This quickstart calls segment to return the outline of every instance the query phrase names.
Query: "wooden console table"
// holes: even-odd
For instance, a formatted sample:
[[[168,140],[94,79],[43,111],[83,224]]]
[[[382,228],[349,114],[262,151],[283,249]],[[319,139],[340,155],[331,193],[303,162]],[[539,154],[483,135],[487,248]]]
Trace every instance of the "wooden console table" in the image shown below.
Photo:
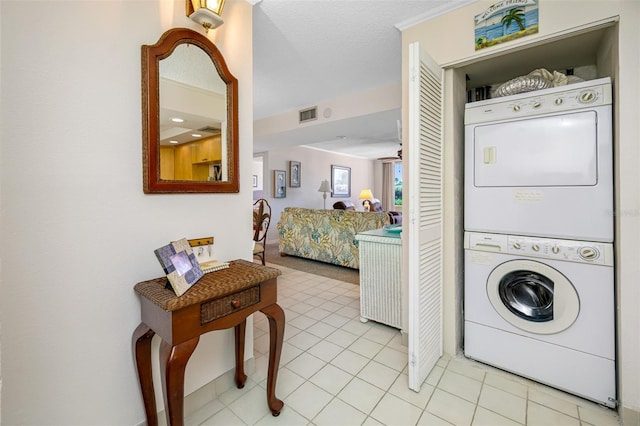
[[[136,367],[142,394],[148,426],[156,426],[158,422],[152,374],[151,355],[151,339],[157,333],[162,339],[159,352],[167,423],[172,426],[183,425],[184,375],[186,365],[202,334],[215,330],[235,327],[235,381],[238,388],[243,388],[247,377],[244,373],[244,348],[247,317],[257,311],[263,312],[268,317],[270,332],[270,346],[267,385],[267,403],[273,415],[278,416],[284,404],[275,395],[276,382],[285,326],[284,312],[277,303],[277,276],[281,274],[279,270],[243,260],[230,261],[230,268],[206,274],[180,298],[170,288],[166,288],[167,278],[163,277],[135,284],[134,290],[140,295],[142,321],[133,334],[132,340]]]

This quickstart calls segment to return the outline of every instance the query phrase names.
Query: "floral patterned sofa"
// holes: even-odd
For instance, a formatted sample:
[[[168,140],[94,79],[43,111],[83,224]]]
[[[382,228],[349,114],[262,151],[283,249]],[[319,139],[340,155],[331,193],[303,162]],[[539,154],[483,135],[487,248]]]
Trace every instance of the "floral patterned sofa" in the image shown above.
[[[365,212],[346,210],[322,210],[288,207],[282,213],[277,225],[279,237],[279,250],[281,255],[291,255],[352,268],[359,269],[359,255],[358,242],[355,238],[356,234],[367,230],[378,229],[389,223],[389,216],[384,212]]]

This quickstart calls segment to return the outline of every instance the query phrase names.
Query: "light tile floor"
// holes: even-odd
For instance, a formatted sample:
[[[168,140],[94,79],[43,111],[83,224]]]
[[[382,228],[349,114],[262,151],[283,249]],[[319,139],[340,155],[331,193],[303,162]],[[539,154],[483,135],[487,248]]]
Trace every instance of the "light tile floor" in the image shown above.
[[[260,314],[254,315],[254,337],[255,371],[248,379],[244,389],[230,389],[186,419],[186,424],[215,425],[306,425],[329,426],[362,425],[585,425],[604,426],[621,424],[615,411],[576,397],[461,357],[443,356],[417,394],[407,388],[407,347],[402,345],[400,331],[374,322],[360,323],[359,318],[359,286],[278,266],[284,274],[278,280],[279,302],[286,314],[286,326],[276,395],[286,403],[279,417],[272,417],[268,410],[265,395],[269,335],[267,318]]]

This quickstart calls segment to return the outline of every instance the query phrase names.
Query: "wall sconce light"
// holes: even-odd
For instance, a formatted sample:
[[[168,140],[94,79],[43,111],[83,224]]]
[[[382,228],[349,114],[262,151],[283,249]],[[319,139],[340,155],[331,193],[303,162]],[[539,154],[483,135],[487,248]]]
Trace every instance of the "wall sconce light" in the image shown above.
[[[326,209],[326,202],[327,192],[331,192],[331,187],[328,180],[324,179],[321,183],[320,188],[319,187],[318,192],[323,192],[323,209]]]
[[[372,193],[370,189],[363,189],[360,194],[359,197],[360,200],[366,200],[363,202],[364,210],[366,211],[370,211],[370,200],[374,198]]]
[[[226,0],[186,0],[186,15],[195,22],[202,25],[207,32],[211,29],[215,29],[224,23],[221,17],[222,11]]]

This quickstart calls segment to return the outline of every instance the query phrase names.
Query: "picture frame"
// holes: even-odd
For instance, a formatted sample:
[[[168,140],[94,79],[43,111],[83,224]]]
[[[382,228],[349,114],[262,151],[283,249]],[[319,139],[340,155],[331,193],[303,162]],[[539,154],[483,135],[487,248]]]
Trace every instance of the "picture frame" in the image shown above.
[[[289,161],[289,186],[293,188],[297,188],[301,186],[301,163],[297,161]]]
[[[273,198],[286,198],[286,171],[282,170],[274,170],[273,187]]]
[[[154,252],[163,269],[172,288],[177,296],[181,296],[183,294],[201,278],[204,274],[194,253],[189,242],[186,238],[178,240],[154,250]]]
[[[222,168],[221,164],[214,164],[212,165],[213,173],[213,178],[210,180],[217,181],[222,181]]]
[[[258,186],[258,184],[257,180],[258,176],[256,175],[252,175],[252,186],[253,188],[257,188]]]
[[[515,2],[502,0],[495,3],[480,13],[474,16],[474,42],[476,51],[488,47],[503,43],[512,41],[529,35],[538,33],[539,29],[539,21],[538,0],[519,1]]]
[[[332,191],[331,196],[334,198],[347,198],[351,196],[351,168],[342,166],[332,165],[331,168],[331,183]]]

